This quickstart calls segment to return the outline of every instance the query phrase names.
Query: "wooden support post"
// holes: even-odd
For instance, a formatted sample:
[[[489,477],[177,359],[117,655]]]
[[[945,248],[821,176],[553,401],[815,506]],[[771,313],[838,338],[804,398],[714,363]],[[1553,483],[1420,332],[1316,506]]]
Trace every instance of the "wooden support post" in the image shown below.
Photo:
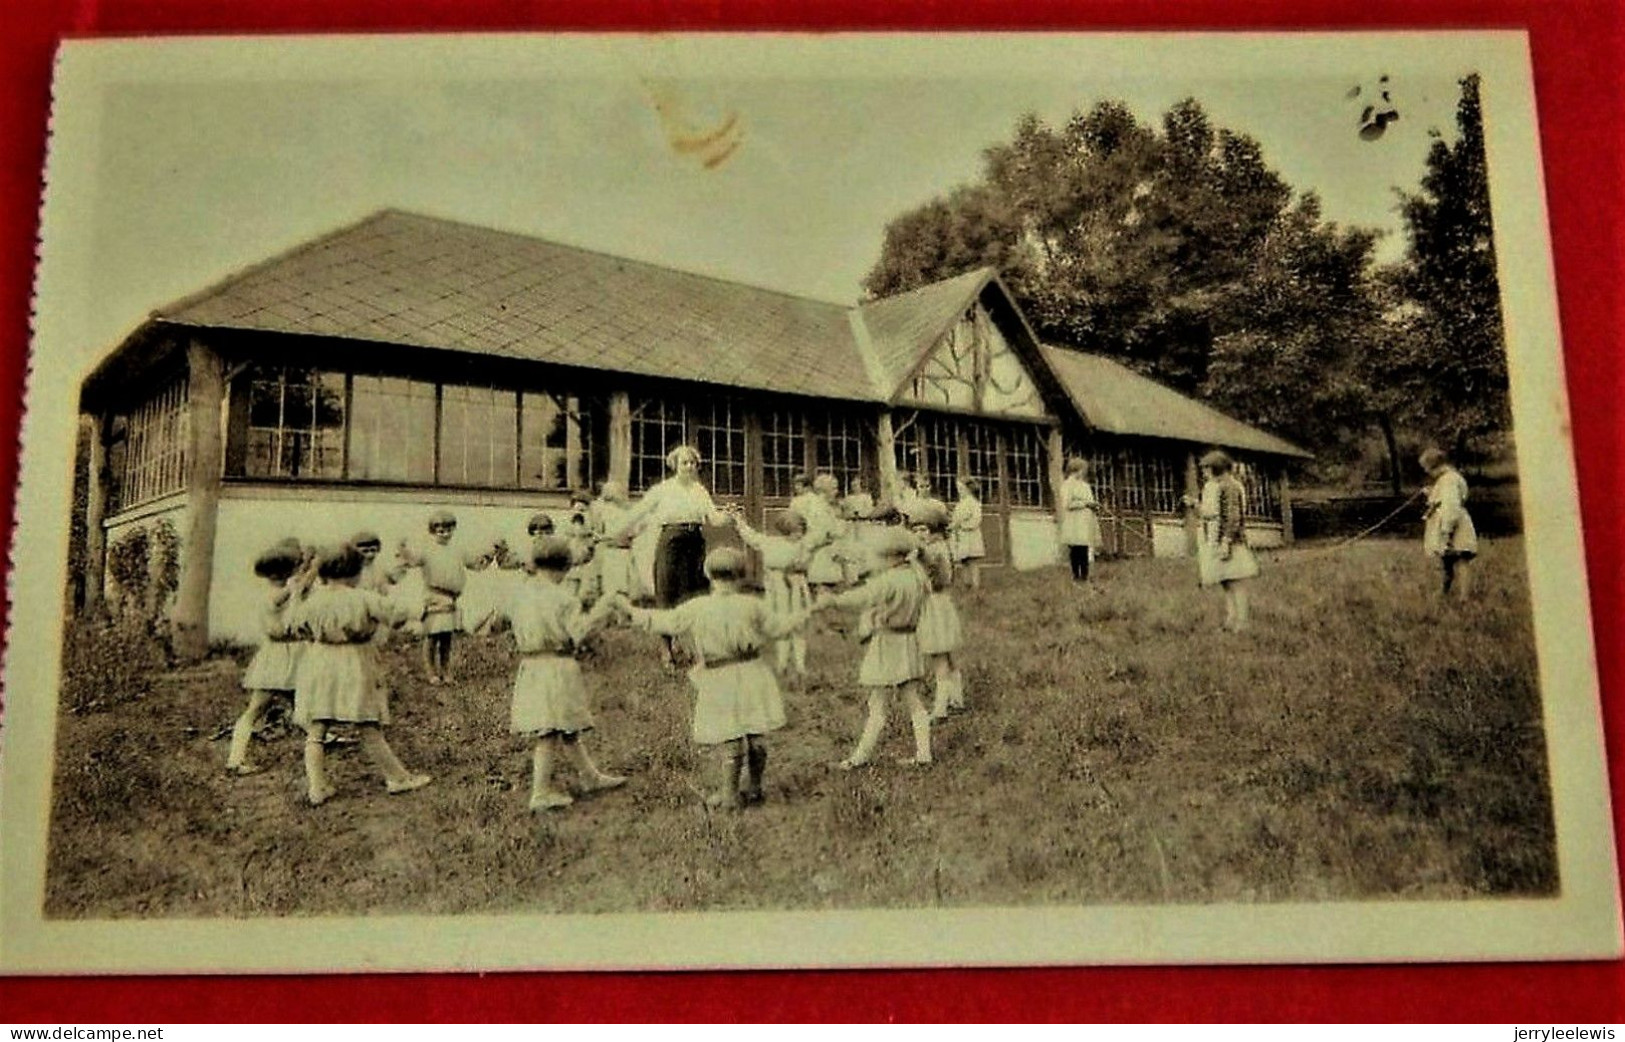
[[[569,490],[578,490],[584,488],[583,473],[583,432],[581,426],[580,399],[573,397],[564,397],[562,402],[565,412],[565,481]]]
[[[104,525],[109,488],[107,445],[109,423],[107,414],[96,414],[82,418],[81,436],[88,438],[88,462],[84,575],[83,608],[87,614],[99,613],[104,609],[105,592],[106,536]]]
[[[752,403],[744,406],[745,455],[745,483],[743,508],[751,524],[765,528],[764,493],[764,457],[762,449],[762,430],[760,410],[756,404]]]
[[[1185,540],[1187,556],[1197,556],[1200,535],[1200,522],[1196,507],[1185,505],[1182,513],[1185,531]],[[1184,495],[1194,502],[1200,495],[1200,480],[1196,455],[1192,451],[1186,454],[1184,481]]]
[[[608,443],[608,477],[622,486],[623,490],[630,492],[631,478],[632,422],[629,395],[624,390],[611,393],[609,404]]]
[[[1056,522],[1059,526],[1065,511],[1065,505],[1062,500],[1061,487],[1065,480],[1064,440],[1061,428],[1057,425],[1050,428],[1046,442],[1047,472],[1052,507]],[[1056,560],[1061,563],[1067,552],[1057,539],[1056,550]]]
[[[209,600],[224,455],[220,417],[226,390],[221,356],[201,341],[193,340],[188,344],[188,399],[186,405],[188,419],[186,528],[181,543],[176,600],[171,619],[174,649],[181,661],[197,661],[207,653]]]
[[[1289,546],[1294,542],[1293,521],[1290,484],[1287,470],[1284,463],[1279,474],[1278,486],[1280,505],[1280,517],[1282,528],[1283,542]]]
[[[897,504],[900,490],[893,419],[890,410],[881,410],[878,416],[876,428],[876,454],[880,495],[886,503]]]

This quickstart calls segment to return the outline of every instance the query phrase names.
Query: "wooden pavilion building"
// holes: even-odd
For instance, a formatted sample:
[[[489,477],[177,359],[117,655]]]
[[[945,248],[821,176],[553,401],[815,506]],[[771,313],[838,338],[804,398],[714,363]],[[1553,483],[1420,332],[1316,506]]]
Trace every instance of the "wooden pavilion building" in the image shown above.
[[[951,499],[956,475],[982,479],[990,561],[1028,568],[1056,561],[1052,497],[1065,453],[1092,457],[1110,553],[1185,553],[1179,501],[1194,480],[1194,455],[1212,444],[1235,450],[1251,493],[1255,540],[1275,544],[1292,537],[1284,463],[1307,453],[1098,357],[1039,343],[995,271],[986,268],[857,307],[812,300],[513,234],[391,210],[326,235],[155,312],[83,381],[81,408],[93,430],[88,510],[89,597],[103,594],[107,547],[132,529],[168,520],[182,537],[173,615],[179,647],[196,654],[210,638],[249,639],[256,621],[255,555],[282,536],[333,541],[370,527],[387,541],[420,537],[427,513],[443,506],[458,514],[462,539],[517,541],[531,512],[565,506],[568,491],[616,478],[636,495],[661,478],[667,450],[686,441],[701,450],[707,487],[758,523],[788,503],[794,474],[822,470],[878,493],[894,487],[899,471],[927,472],[937,495]]]

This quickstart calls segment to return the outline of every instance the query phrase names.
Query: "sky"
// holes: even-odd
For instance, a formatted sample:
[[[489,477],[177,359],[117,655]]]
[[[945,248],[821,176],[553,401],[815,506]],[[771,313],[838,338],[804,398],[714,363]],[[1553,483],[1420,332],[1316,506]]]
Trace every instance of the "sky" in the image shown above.
[[[850,303],[861,296],[860,280],[879,255],[884,225],[898,215],[979,176],[983,148],[1009,138],[1019,116],[1031,110],[1053,125],[1102,99],[1123,100],[1147,123],[1187,95],[1200,100],[1215,124],[1252,135],[1289,185],[1320,194],[1327,219],[1385,230],[1379,254],[1391,259],[1404,249],[1393,189],[1416,189],[1434,127],[1453,135],[1459,69],[1397,75],[1390,86],[1401,117],[1378,142],[1360,140],[1350,86],[1374,83],[1379,70],[1366,63],[1300,77],[1222,75],[1163,61],[1141,73],[1052,64],[1010,75],[961,77],[933,69],[831,71],[808,76],[662,76],[659,61],[636,68],[609,63],[601,74],[506,78],[486,64],[463,76],[352,78],[336,63],[321,77],[269,82],[194,77],[180,82],[112,82],[101,91],[90,301],[81,337],[88,366],[156,308],[317,235],[389,206],[489,226],[827,300]],[[685,128],[698,138],[719,127],[737,148],[715,167],[673,147],[672,133]]]

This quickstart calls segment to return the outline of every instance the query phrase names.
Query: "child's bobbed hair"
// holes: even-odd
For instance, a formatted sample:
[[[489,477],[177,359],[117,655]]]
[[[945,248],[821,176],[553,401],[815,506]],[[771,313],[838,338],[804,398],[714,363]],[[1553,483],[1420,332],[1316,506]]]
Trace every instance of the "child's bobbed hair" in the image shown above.
[[[382,549],[382,538],[375,532],[370,530],[363,530],[354,534],[348,542],[359,550],[374,549]]]
[[[282,541],[261,553],[256,559],[253,566],[254,573],[261,578],[284,581],[296,572],[302,562],[302,552],[297,542]]]
[[[807,530],[806,520],[797,511],[787,511],[782,513],[775,519],[774,526],[778,533],[787,537],[798,537],[804,535]]]
[[[352,544],[347,543],[324,547],[318,552],[318,575],[325,580],[338,580],[353,579],[360,575],[363,567],[363,561],[360,553]]]
[[[743,552],[733,547],[721,547],[707,553],[704,563],[704,572],[708,579],[715,581],[733,582],[744,578],[747,571],[747,559]]]
[[[555,529],[555,523],[551,515],[545,512],[539,512],[531,516],[527,523],[527,532],[534,536],[538,535],[551,534]]]
[[[1065,467],[1067,475],[1084,475],[1088,470],[1089,466],[1088,461],[1081,457],[1077,456],[1073,456],[1068,459]]]
[[[539,570],[564,572],[569,570],[573,562],[571,545],[566,539],[550,535],[544,535],[534,539],[531,550],[531,564]]]
[[[980,479],[973,477],[963,477],[958,480],[965,493],[974,498],[980,498],[982,493],[982,485]]]
[[[684,444],[674,448],[667,454],[665,461],[667,468],[674,474],[677,470],[680,462],[685,458],[691,458],[697,468],[703,461],[702,457],[698,449],[691,445]]]
[[[1449,455],[1437,447],[1429,447],[1422,452],[1419,459],[1419,463],[1425,471],[1431,472],[1441,466],[1449,463]]]
[[[829,492],[831,493],[838,492],[839,487],[838,482],[833,473],[826,471],[819,471],[812,480],[811,487],[821,493]]]
[[[1216,475],[1228,474],[1233,469],[1234,463],[1230,456],[1221,450],[1215,449],[1207,452],[1200,458],[1200,465],[1209,469]]]
[[[426,525],[431,529],[439,527],[457,527],[457,518],[448,510],[441,509],[431,514]]]
[[[603,481],[600,487],[600,495],[604,500],[617,503],[624,502],[627,497],[626,487],[618,480],[611,479]]]
[[[910,517],[910,526],[921,526],[934,533],[945,533],[949,527],[950,516],[945,504],[935,500],[928,500],[920,503],[913,511]]]

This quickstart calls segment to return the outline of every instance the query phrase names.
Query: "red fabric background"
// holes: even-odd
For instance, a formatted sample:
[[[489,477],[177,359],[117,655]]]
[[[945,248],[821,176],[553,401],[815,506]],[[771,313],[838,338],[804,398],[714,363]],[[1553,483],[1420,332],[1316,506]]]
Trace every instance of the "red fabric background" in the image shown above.
[[[62,35],[177,33],[574,29],[739,29],[1528,28],[1531,36],[1610,758],[1617,830],[1625,802],[1625,712],[1618,703],[1625,686],[1622,476],[1621,339],[1625,113],[1625,6],[1614,0],[1447,0],[1443,2],[1293,0],[1124,2],[1120,0],[830,0],[783,6],[764,0],[600,0],[595,4],[435,0],[108,0],[0,3],[0,513],[9,534],[51,62],[55,40]],[[589,1020],[791,1020],[1376,1021],[1625,1021],[1625,963],[1301,968],[1154,968],[706,974],[416,975],[357,978],[35,978],[0,982],[0,1022],[57,1022]]]

